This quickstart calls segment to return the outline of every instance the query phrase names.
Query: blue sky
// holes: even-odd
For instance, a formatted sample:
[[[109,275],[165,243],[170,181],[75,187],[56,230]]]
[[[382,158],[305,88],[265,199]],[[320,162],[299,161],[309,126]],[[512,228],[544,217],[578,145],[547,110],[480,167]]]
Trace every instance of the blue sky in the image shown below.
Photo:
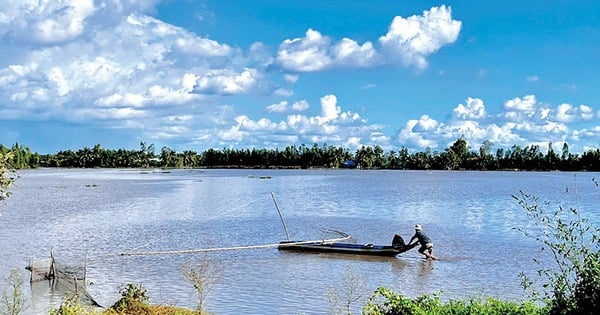
[[[354,1],[126,0],[10,0],[0,8],[0,143],[9,146],[17,142],[43,154],[101,144],[105,148],[137,149],[141,140],[159,149],[166,146],[179,151],[231,147],[272,148],[314,143],[341,146],[354,150],[363,145],[378,145],[389,151],[405,146],[412,151],[442,150],[462,136],[474,152],[488,139],[495,149],[536,144],[546,151],[549,140],[558,151],[566,141],[572,153],[600,147],[600,5],[595,1]]]

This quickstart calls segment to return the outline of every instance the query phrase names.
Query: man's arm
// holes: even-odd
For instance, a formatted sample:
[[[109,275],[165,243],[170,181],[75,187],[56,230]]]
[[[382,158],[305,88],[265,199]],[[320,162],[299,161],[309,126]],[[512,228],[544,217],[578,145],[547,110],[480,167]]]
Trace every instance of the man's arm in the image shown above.
[[[413,239],[414,241],[417,237],[416,233],[415,235],[412,236],[408,243],[408,246],[411,246],[413,242]]]

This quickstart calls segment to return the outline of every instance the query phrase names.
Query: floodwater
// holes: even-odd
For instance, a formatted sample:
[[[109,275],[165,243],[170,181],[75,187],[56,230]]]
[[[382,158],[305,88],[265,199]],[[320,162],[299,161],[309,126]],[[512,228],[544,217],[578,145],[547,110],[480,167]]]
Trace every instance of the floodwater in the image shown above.
[[[408,296],[439,293],[444,300],[466,296],[493,296],[515,300],[527,297],[520,285],[519,271],[533,276],[540,267],[533,262],[534,256],[549,265],[538,253],[539,245],[513,228],[531,226],[524,212],[511,197],[524,191],[550,203],[549,209],[575,207],[595,224],[600,223],[600,212],[597,208],[600,190],[591,180],[600,173],[526,172],[371,171],[357,170],[172,170],[67,170],[41,169],[22,171],[10,198],[0,204],[0,277],[5,279],[14,268],[20,270],[26,280],[27,314],[43,314],[60,303],[62,295],[52,292],[44,282],[30,287],[25,267],[31,256],[48,257],[51,249],[59,260],[73,264],[87,259],[88,290],[101,305],[110,306],[120,297],[119,288],[128,283],[142,284],[153,303],[195,308],[198,302],[193,287],[183,276],[184,265],[209,261],[220,268],[216,282],[204,300],[205,309],[215,314],[328,314],[336,304],[327,297],[344,294],[348,287],[357,286],[359,301],[351,304],[353,313],[358,313],[376,287],[384,286]],[[414,250],[393,258],[370,258],[341,255],[280,252],[275,247],[190,254],[121,256],[122,252],[147,252],[276,244],[287,237],[272,198],[272,192],[287,225],[290,237],[295,240],[312,240],[338,237],[321,230],[330,229],[348,232],[356,243],[390,244],[394,234],[399,232],[407,241],[412,234],[414,224],[419,223],[433,240],[438,261],[426,261]]]

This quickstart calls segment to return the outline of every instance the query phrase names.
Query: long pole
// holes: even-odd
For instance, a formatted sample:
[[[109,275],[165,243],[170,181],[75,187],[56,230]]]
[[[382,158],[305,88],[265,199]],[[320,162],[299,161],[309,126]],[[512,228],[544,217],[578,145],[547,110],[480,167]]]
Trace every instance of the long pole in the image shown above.
[[[275,198],[273,192],[271,192],[271,195],[274,202],[275,206],[280,218],[284,228],[287,238],[288,241],[291,241],[286,224],[279,208]]]

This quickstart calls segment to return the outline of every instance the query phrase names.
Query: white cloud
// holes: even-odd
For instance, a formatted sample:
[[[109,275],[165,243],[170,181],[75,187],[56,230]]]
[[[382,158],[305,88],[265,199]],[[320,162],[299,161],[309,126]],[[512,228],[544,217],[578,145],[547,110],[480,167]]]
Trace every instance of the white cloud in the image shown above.
[[[466,105],[460,104],[453,110],[453,117],[460,119],[481,119],[486,117],[486,113],[484,104],[482,100],[477,98],[473,98],[469,97],[466,102]]]
[[[408,147],[419,148],[434,148],[438,146],[437,140],[430,136],[439,132],[439,128],[444,125],[431,118],[427,115],[423,115],[417,120],[414,119],[407,121],[403,129],[401,129],[397,136],[397,141],[402,144]]]
[[[536,144],[545,150],[549,141],[555,144],[564,143],[568,140],[579,141],[583,137],[598,136],[589,129],[573,129],[574,123],[589,122],[598,117],[591,107],[584,105],[574,106],[570,104],[560,104],[554,108],[548,105],[539,104],[534,95],[527,95],[523,97],[517,97],[507,100],[504,104],[504,112],[491,115],[487,113],[482,99],[468,97],[466,105],[460,104],[454,108],[452,118],[443,123],[436,120],[426,115],[408,121],[403,128],[399,130],[393,142],[417,150],[422,150],[427,147],[441,150],[461,137],[465,138],[473,150],[477,150],[486,141],[491,141],[497,148],[509,148],[514,145],[525,146]]]
[[[558,106],[556,110],[555,117],[557,121],[566,123],[578,121],[583,120],[589,120],[594,119],[595,115],[592,109],[588,106],[584,105],[574,106],[567,103],[563,103]]]
[[[369,67],[377,63],[378,56],[371,42],[367,42],[360,46],[356,41],[346,38],[345,38],[331,48],[332,59],[334,63],[341,66],[364,67]]]
[[[296,111],[304,111],[311,107],[310,106],[308,102],[306,100],[302,100],[292,104],[292,109]]]
[[[189,36],[191,37],[179,38],[175,41],[174,47],[179,48],[183,52],[189,55],[208,56],[226,56],[232,53],[232,49],[227,45],[221,44],[213,40],[205,38],[200,38],[193,36]]]
[[[326,95],[321,98],[322,113],[319,120],[320,120],[321,124],[328,122],[337,118],[341,112],[341,108],[337,104],[337,99],[335,95]]]
[[[439,7],[433,7],[428,11],[424,11],[422,16],[413,16],[405,18],[398,16],[394,18],[386,35],[380,37],[379,41],[390,57],[397,60],[402,64],[413,65],[421,69],[427,67],[427,62],[426,57],[430,54],[435,52],[445,45],[455,42],[461,29],[462,23],[452,19],[451,8],[443,5]]]
[[[313,29],[308,29],[304,37],[284,40],[280,45],[276,60],[279,65],[286,70],[298,72],[311,72],[320,71],[335,67],[369,68],[388,63],[397,63],[422,69],[427,66],[426,57],[443,47],[456,41],[461,28],[462,23],[452,19],[450,8],[442,5],[423,12],[423,16],[413,16],[406,18],[398,16],[393,19],[387,34],[379,38],[379,42],[384,53],[385,57],[381,55],[370,41],[360,44],[351,38],[345,38],[333,44],[330,38]]]
[[[6,101],[0,106],[9,107],[18,106],[19,110],[9,111],[14,119],[27,119],[32,116],[68,120],[91,121],[95,119],[114,119],[114,127],[142,126],[146,127],[158,124],[151,121],[133,125],[128,119],[134,117],[149,120],[153,118],[145,114],[140,115],[142,109],[149,106],[162,106],[166,110],[154,111],[152,115],[171,115],[169,107],[190,103],[203,97],[193,90],[197,83],[209,93],[235,94],[248,92],[260,78],[255,69],[220,69],[225,58],[235,58],[239,51],[212,40],[200,38],[182,29],[142,14],[129,12],[148,9],[155,1],[120,2],[116,1],[96,1],[96,7],[90,8],[88,2],[52,1],[22,1],[20,5],[10,2],[0,17],[0,23],[30,19],[42,20],[45,16],[65,12],[87,17],[81,28],[65,28],[72,31],[69,36],[56,37],[52,46],[47,46],[49,37],[42,41],[33,37],[26,43],[16,40],[6,42],[8,52],[0,62],[0,97]],[[16,22],[5,39],[25,29]],[[119,9],[128,13],[117,19]],[[108,16],[115,18],[107,23],[103,18]],[[31,41],[37,41],[39,47],[32,47]]]
[[[96,9],[93,0],[58,0],[54,1],[48,0],[35,1],[31,0],[23,0],[19,1],[11,1],[3,2],[2,14],[0,16],[0,35],[6,35],[13,40],[20,42],[30,42],[42,44],[53,44],[62,42],[76,38],[84,32],[87,20],[93,15]]]
[[[181,84],[184,91],[193,91],[195,85],[197,80],[199,79],[199,76],[195,74],[191,73],[185,73],[181,81]]]
[[[4,0],[0,14],[0,35],[6,35],[12,41],[18,43],[24,43],[44,46],[60,44],[77,39],[88,33],[90,29],[95,30],[101,29],[107,26],[111,26],[123,16],[136,12],[142,13],[152,9],[160,0],[144,0],[134,1],[112,0]]]
[[[295,83],[298,81],[299,77],[299,75],[291,74],[285,74],[284,77],[285,82],[294,84]]]
[[[303,38],[288,39],[281,43],[279,49],[277,56],[277,61],[282,67],[293,71],[306,72],[323,70],[330,65],[332,61],[328,53],[330,42],[329,38],[321,35],[318,31],[308,29]]]
[[[60,68],[56,67],[50,69],[50,73],[48,75],[48,80],[54,85],[58,95],[60,97],[64,96],[70,92],[71,88],[70,84],[67,81],[64,76]]]
[[[348,139],[355,139],[351,141],[358,141],[363,138],[384,143],[390,139],[381,132],[381,126],[367,124],[358,114],[347,111],[343,112],[337,102],[337,97],[333,95],[326,95],[321,98],[321,115],[311,116],[296,114],[288,115],[285,120],[275,122],[268,118],[264,117],[257,120],[250,119],[247,115],[241,115],[234,118],[232,123],[219,133],[221,144],[230,141],[242,143],[268,143],[272,145],[289,145],[293,143],[330,143],[338,145],[348,143]],[[305,100],[294,103],[291,107],[286,103],[279,103],[269,106],[272,111],[284,112],[290,110],[305,110],[309,108],[308,104]]]
[[[293,90],[288,89],[284,88],[278,88],[273,91],[273,95],[275,95],[285,97],[289,97],[294,95],[294,94]]]
[[[201,76],[197,81],[194,91],[199,93],[216,94],[228,95],[229,94],[239,94],[248,92],[257,82],[261,74],[255,69],[250,69],[246,68],[241,72],[236,72],[228,69],[222,70],[213,70]]]
[[[190,94],[187,89],[176,89],[159,85],[154,85],[149,88],[147,92],[147,97],[151,100],[153,104],[172,105],[184,104],[194,99],[198,99],[198,95]]]
[[[531,119],[537,114],[541,118],[545,118],[549,113],[548,109],[541,107],[539,107],[536,99],[534,95],[528,95],[522,98],[516,97],[505,102],[504,105],[505,112],[504,117],[509,120],[517,122],[526,120]]]
[[[283,101],[267,106],[266,110],[267,110],[268,113],[284,113],[290,110],[299,112],[307,110],[310,106],[306,100],[303,100],[295,102],[290,106],[289,106],[287,101]]]
[[[507,111],[516,111],[530,113],[534,112],[536,108],[536,99],[534,95],[528,95],[522,98],[517,97],[512,99],[505,102],[504,107]]]
[[[267,112],[272,113],[282,113],[286,111],[288,107],[288,105],[287,101],[281,101],[281,102],[267,106]]]
[[[233,126],[229,130],[219,131],[218,135],[221,140],[226,141],[232,141],[238,143],[240,142],[249,135],[249,132],[241,131],[237,127]]]
[[[376,85],[371,83],[367,84],[361,87],[361,90],[368,90],[376,87]]]

